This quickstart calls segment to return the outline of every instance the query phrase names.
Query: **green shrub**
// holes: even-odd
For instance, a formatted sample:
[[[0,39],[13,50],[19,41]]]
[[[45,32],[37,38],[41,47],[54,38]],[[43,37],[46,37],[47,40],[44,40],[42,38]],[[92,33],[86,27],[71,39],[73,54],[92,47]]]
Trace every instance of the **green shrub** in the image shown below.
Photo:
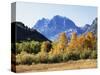
[[[80,58],[80,50],[74,49],[73,50],[67,51],[63,54],[63,61],[74,60],[79,60]]]
[[[34,55],[33,54],[29,54],[25,52],[22,52],[16,56],[16,64],[24,64],[31,65],[32,64],[34,59]]]
[[[16,63],[17,65],[21,64],[21,55],[19,54],[17,55],[16,56]]]
[[[36,64],[39,63],[47,63],[48,61],[48,54],[44,52],[43,54],[43,52],[39,52],[39,53],[35,55],[34,63]]]
[[[63,55],[63,61],[68,61],[69,59],[69,54],[65,53]]]
[[[91,59],[96,59],[97,57],[97,51],[95,50],[93,50],[91,54]]]
[[[80,59],[80,53],[78,52],[72,52],[68,54],[69,61],[70,60],[76,60]]]
[[[35,41],[31,41],[30,44],[30,49],[27,49],[31,52],[28,53],[33,53],[37,54],[39,51],[40,53],[41,45],[40,43]]]
[[[40,58],[39,54],[36,54],[35,56],[35,60],[34,58],[33,63],[37,64],[40,63]]]
[[[16,53],[19,54],[21,53],[22,49],[22,44],[18,43],[16,43]]]
[[[89,59],[91,55],[91,52],[93,51],[89,50],[85,50],[81,52],[80,57],[82,59]]]
[[[40,49],[41,45],[39,42],[34,41],[30,41],[24,42],[24,41],[21,43],[16,43],[16,53],[19,54],[23,51],[24,51],[28,53],[33,53],[37,54],[39,52],[40,52],[41,47]]]
[[[76,60],[80,59],[80,51],[76,50],[74,51],[69,52],[61,53],[57,55],[50,54],[48,57],[48,62],[51,63],[58,63],[63,61]]]
[[[61,55],[49,55],[48,58],[48,63],[57,63],[63,61],[63,55],[59,54]]]
[[[53,60],[54,56],[53,55],[49,55],[48,58],[48,63],[53,63]]]
[[[41,53],[43,52],[39,53],[40,61],[42,63],[47,63],[48,61],[48,57],[47,53]]]

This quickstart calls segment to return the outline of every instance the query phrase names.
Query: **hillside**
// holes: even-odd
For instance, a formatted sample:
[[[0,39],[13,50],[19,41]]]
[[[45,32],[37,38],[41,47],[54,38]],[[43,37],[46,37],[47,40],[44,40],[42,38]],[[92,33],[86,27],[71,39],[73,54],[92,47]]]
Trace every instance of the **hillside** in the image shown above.
[[[13,35],[15,31],[16,35],[15,34],[16,38],[15,36],[16,40],[16,41],[29,40],[41,41],[39,42],[44,41],[49,41],[45,36],[40,33],[35,29],[31,29],[24,25],[23,23],[19,22],[13,22],[12,24],[11,22],[12,29],[12,33]],[[14,31],[14,29],[15,29],[15,30]]]

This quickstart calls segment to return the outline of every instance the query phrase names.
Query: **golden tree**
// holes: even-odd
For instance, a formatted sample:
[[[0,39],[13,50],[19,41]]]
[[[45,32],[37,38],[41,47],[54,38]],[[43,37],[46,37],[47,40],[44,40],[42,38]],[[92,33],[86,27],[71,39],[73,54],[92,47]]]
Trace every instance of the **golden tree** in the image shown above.
[[[84,49],[85,41],[85,37],[86,36],[82,35],[78,37],[77,40],[78,49],[83,50]]]
[[[74,32],[73,31],[71,38],[68,48],[68,50],[71,50],[69,51],[76,49],[78,45],[77,41],[78,39],[77,34]]]
[[[73,42],[77,40],[77,36],[76,32],[73,32],[71,38],[71,42]]]
[[[60,50],[64,50],[67,46],[68,42],[68,40],[66,36],[66,33],[61,33],[58,40],[58,47]]]
[[[88,32],[85,37],[85,47],[88,49],[93,49],[91,50],[95,49],[96,45],[97,41],[96,43],[96,38],[93,34],[92,32]]]
[[[57,42],[53,47],[54,47],[54,54],[59,54],[63,52],[66,48],[68,43],[68,40],[65,33],[64,32],[60,34]]]
[[[39,58],[41,62],[47,62],[48,55],[47,51],[48,47],[48,43],[47,42],[43,42],[41,46],[41,50],[38,54]]]

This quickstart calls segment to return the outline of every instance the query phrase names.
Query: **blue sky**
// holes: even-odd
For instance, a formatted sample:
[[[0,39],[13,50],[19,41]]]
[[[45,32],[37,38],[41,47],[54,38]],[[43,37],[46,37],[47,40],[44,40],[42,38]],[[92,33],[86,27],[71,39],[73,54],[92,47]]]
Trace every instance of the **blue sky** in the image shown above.
[[[17,2],[16,5],[16,21],[20,21],[24,23],[26,25],[30,27],[33,27],[34,25],[38,20],[43,18],[44,17],[49,19],[53,18],[53,16],[57,15],[64,16],[72,20],[77,26],[81,26],[82,27],[86,24],[91,24],[92,22],[95,18],[96,16],[97,18],[97,7],[85,6],[68,5],[54,4],[45,4],[41,3],[43,4],[37,3],[33,3],[21,2]]]

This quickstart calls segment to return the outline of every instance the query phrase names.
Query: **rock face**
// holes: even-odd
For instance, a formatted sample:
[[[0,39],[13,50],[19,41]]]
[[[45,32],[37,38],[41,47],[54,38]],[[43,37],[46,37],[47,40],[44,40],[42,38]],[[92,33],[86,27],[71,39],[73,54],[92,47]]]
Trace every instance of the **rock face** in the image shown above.
[[[41,18],[43,19],[37,21],[37,22],[34,26],[33,28],[37,30],[49,39],[52,40],[53,40],[58,37],[59,33],[64,32],[66,32],[67,37],[69,38],[71,36],[72,32],[76,32],[78,36],[79,35],[80,35],[86,32],[90,27],[90,26],[91,25],[87,24],[83,27],[79,27],[76,25],[75,24],[73,21],[66,17],[62,17],[62,16],[57,15],[55,16],[51,19],[50,20],[45,18]]]
[[[23,23],[19,22],[15,22],[11,23],[11,25],[12,29],[11,27],[12,31],[12,38],[16,38],[12,41],[16,40],[17,41],[28,40],[30,40],[41,41],[39,42],[44,41],[51,41],[49,40],[45,37],[45,36],[40,33],[35,29],[31,29],[24,25]]]
[[[90,32],[92,32],[96,37],[97,35],[97,18],[95,18],[92,23],[90,27],[89,27],[85,33]]]

